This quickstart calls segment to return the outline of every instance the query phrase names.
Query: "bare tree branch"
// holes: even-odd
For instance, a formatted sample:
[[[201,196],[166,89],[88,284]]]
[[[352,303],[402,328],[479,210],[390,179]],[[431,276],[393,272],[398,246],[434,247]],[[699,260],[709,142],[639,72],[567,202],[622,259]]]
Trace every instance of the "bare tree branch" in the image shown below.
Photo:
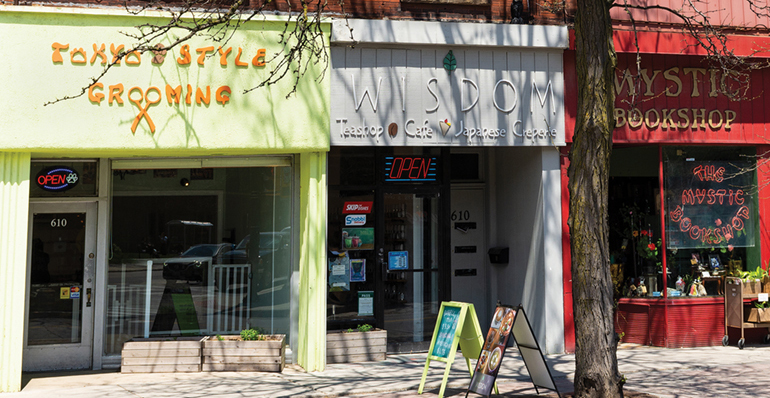
[[[86,94],[91,86],[97,83],[114,67],[118,65],[130,54],[154,53],[171,50],[182,45],[194,37],[204,37],[223,46],[242,25],[271,11],[285,16],[286,20],[279,41],[282,50],[271,55],[268,63],[273,66],[266,77],[254,87],[245,89],[244,93],[275,84],[291,75],[292,87],[286,97],[295,94],[302,78],[307,74],[311,67],[320,64],[324,65],[319,75],[314,77],[318,82],[324,78],[328,67],[329,56],[323,29],[323,19],[328,6],[328,0],[301,0],[297,5],[288,0],[283,4],[278,4],[272,0],[265,0],[249,3],[244,0],[186,0],[172,4],[162,0],[152,0],[138,3],[126,1],[123,6],[128,13],[136,15],[151,11],[167,14],[163,24],[144,23],[136,26],[137,32],[120,32],[137,42],[130,47],[114,55],[112,60],[105,65],[99,74],[91,77],[78,93],[66,96],[44,103],[45,106],[80,97]],[[171,42],[159,47],[160,41],[172,37]]]

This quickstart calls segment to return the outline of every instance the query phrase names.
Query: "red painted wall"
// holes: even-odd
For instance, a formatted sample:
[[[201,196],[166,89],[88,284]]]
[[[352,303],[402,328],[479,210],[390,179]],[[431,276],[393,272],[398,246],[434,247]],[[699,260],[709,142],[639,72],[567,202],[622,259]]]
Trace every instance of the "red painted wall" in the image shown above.
[[[703,56],[675,55],[668,52],[677,40],[670,34],[657,34],[658,46],[642,45],[647,50],[662,49],[663,53],[641,53],[641,69],[646,77],[640,77],[636,64],[637,53],[619,52],[615,84],[617,96],[615,106],[617,126],[613,136],[613,143],[647,143],[702,144],[708,143],[761,145],[770,143],[770,117],[766,116],[766,110],[770,108],[770,97],[764,94],[770,92],[770,70],[761,70],[750,72],[748,85],[728,84],[735,91],[744,89],[741,100],[733,100],[717,91],[724,74],[711,68]],[[572,140],[577,102],[577,83],[575,74],[574,51],[565,52],[565,87],[567,99],[576,98],[565,102],[567,126],[567,143]],[[627,32],[618,32],[615,36],[616,43],[625,43]],[[685,36],[679,35],[680,50]],[[648,35],[649,41],[656,38]]]
[[[721,94],[712,97],[711,72],[701,49],[686,46],[692,39],[679,33],[639,32],[635,37],[633,32],[615,31],[614,41],[618,54],[618,88],[625,70],[637,74],[635,41],[638,37],[641,57],[641,69],[647,69],[647,81],[639,78],[636,97],[630,96],[627,84],[617,91],[616,107],[626,114],[625,124],[615,129],[613,136],[614,144],[645,144],[650,143],[700,145],[755,145],[759,156],[758,184],[761,190],[758,202],[759,207],[762,263],[766,268],[770,253],[770,195],[767,187],[770,181],[770,95],[770,69],[751,72],[749,89],[745,100],[735,101]],[[626,303],[619,312],[616,329],[627,333],[623,341],[673,347],[709,345],[718,345],[724,333],[723,306],[703,303],[696,308],[687,309],[679,302],[668,309],[669,327],[665,327],[663,308],[649,308],[641,303]],[[565,345],[569,353],[575,349],[572,291],[571,258],[567,221],[569,214],[569,195],[567,191],[567,168],[570,162],[566,158],[562,161],[563,255],[564,261],[563,272],[565,319]],[[574,39],[564,55],[566,140],[572,142],[577,110],[577,78],[575,72]],[[729,44],[740,55],[747,55],[761,46],[770,47],[770,39],[765,37],[733,36]],[[642,116],[649,112],[649,122],[637,126],[628,123],[628,112],[634,105],[643,111]],[[701,320],[697,325],[676,321],[685,315],[681,311],[694,311]],[[692,128],[693,108],[699,114],[712,115],[711,125],[700,120],[696,127]],[[684,332],[688,326],[707,334],[695,341]],[[655,114],[663,116],[664,110],[668,116],[666,126],[661,122],[655,123]],[[692,120],[683,128],[686,120],[679,115],[679,109]],[[727,129],[726,118],[728,110],[732,119]],[[561,151],[568,155],[569,145]],[[722,116],[722,123],[718,123],[718,115]],[[769,53],[760,53],[765,58]],[[648,86],[653,95],[648,95]],[[677,125],[672,128],[672,119]]]

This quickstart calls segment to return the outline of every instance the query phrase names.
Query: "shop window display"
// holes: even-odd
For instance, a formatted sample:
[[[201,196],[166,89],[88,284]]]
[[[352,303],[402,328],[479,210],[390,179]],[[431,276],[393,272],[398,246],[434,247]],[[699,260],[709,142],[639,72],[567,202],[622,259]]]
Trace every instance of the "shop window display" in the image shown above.
[[[108,313],[106,320],[104,350],[106,355],[119,354],[123,342],[149,333],[151,337],[164,336],[236,334],[244,329],[259,328],[271,334],[290,334],[290,281],[292,273],[291,184],[292,168],[287,166],[192,169],[114,170],[112,190],[112,228],[107,297]]]
[[[612,273],[616,297],[657,297],[682,298],[724,295],[724,277],[741,273],[759,266],[759,253],[755,231],[757,220],[755,154],[751,148],[733,147],[664,147],[662,153],[664,189],[663,212],[665,239],[661,227],[661,202],[658,176],[654,171],[660,165],[657,147],[642,148],[624,148],[614,154],[611,172],[609,207],[612,255]],[[663,279],[663,255],[666,261],[666,275]]]

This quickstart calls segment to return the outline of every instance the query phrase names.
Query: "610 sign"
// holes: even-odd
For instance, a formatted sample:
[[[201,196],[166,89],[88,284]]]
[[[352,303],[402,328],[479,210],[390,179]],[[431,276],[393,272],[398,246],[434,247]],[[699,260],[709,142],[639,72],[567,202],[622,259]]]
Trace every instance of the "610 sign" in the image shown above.
[[[468,210],[461,210],[457,211],[453,211],[451,215],[451,220],[454,221],[458,221],[469,220],[470,218],[470,214]]]
[[[55,218],[51,220],[50,225],[51,227],[56,228],[62,228],[67,226],[68,222],[66,218],[61,218],[59,219]]]

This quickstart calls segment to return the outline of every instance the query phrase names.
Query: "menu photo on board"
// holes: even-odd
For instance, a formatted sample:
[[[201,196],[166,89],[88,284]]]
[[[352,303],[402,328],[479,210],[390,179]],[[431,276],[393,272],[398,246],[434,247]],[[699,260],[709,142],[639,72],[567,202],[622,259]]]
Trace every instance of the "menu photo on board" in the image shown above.
[[[494,385],[510,334],[516,312],[512,307],[498,306],[495,311],[490,328],[487,335],[472,378],[469,390],[478,394],[489,396]]]

